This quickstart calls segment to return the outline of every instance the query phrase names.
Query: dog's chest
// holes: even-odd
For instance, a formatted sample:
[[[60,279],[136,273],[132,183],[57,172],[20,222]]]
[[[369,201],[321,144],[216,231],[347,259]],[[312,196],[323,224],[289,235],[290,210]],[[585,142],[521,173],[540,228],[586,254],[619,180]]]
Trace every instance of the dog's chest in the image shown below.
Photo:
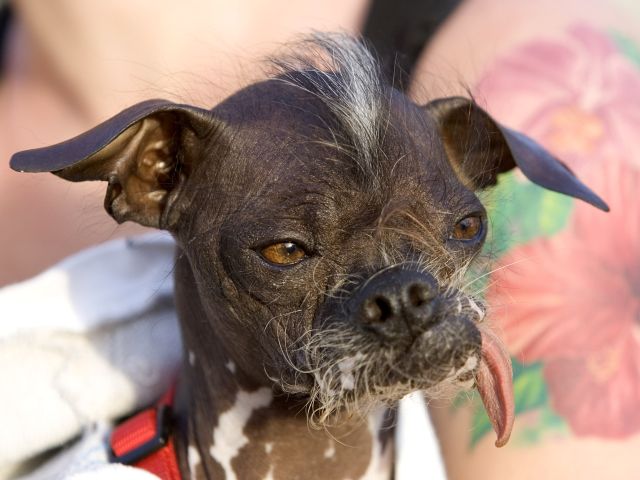
[[[386,412],[382,409],[370,415],[365,423],[357,427],[331,429],[327,431],[317,431],[309,429],[304,415],[294,417],[276,407],[270,389],[264,388],[249,392],[239,391],[232,406],[220,414],[215,425],[210,432],[208,445],[200,444],[198,449],[194,443],[187,446],[187,462],[191,479],[222,478],[229,480],[249,479],[264,480],[316,479],[387,480],[391,478],[393,467],[393,431],[385,428]]]

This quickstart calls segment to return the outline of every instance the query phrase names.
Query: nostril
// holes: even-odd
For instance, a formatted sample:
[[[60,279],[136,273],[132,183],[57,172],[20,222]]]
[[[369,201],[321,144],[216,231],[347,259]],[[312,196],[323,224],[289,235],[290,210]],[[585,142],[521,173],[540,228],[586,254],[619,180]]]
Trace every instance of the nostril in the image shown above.
[[[393,315],[393,310],[389,300],[384,297],[375,297],[375,303],[378,307],[381,313],[380,317],[380,321],[385,321]]]
[[[433,293],[429,285],[422,283],[417,283],[410,286],[408,290],[408,298],[410,305],[417,308],[421,307],[428,302],[433,299]]]
[[[367,299],[363,305],[363,312],[364,318],[367,323],[376,323],[383,322],[393,316],[393,311],[392,306],[388,299],[382,296],[376,296],[376,297]]]

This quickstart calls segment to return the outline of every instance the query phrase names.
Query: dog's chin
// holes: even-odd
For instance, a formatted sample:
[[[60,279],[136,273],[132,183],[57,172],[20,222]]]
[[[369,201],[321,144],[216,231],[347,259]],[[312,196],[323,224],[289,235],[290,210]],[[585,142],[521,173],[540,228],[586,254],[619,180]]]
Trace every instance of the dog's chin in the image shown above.
[[[398,383],[404,383],[408,380],[417,390],[431,391],[444,384],[464,384],[473,379],[473,374],[479,363],[482,343],[480,332],[472,319],[464,316],[457,316],[448,318],[413,337],[411,343],[407,349],[401,352],[390,361],[395,365],[395,375],[389,379]]]
[[[319,426],[330,424],[336,416],[353,415],[364,416],[373,408],[380,405],[394,406],[401,398],[414,391],[422,391],[430,397],[450,396],[461,389],[473,387],[476,370],[480,364],[481,338],[473,317],[460,315],[448,318],[419,333],[410,334],[392,341],[382,341],[363,330],[347,326],[338,326],[318,332],[310,338],[304,349],[306,367],[305,371],[309,386],[304,393],[308,395],[309,417],[312,424]]]

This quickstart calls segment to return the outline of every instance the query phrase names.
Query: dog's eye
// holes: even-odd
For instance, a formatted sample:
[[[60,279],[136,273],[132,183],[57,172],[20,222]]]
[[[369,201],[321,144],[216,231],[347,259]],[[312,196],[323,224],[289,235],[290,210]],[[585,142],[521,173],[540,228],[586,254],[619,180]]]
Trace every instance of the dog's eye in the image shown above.
[[[286,241],[269,245],[261,250],[260,253],[264,259],[275,265],[284,266],[292,265],[299,262],[306,256],[306,252],[302,247],[295,243],[290,241]]]
[[[454,228],[451,237],[452,239],[465,241],[477,239],[482,234],[483,226],[482,218],[477,215],[471,215],[464,218],[457,223]]]

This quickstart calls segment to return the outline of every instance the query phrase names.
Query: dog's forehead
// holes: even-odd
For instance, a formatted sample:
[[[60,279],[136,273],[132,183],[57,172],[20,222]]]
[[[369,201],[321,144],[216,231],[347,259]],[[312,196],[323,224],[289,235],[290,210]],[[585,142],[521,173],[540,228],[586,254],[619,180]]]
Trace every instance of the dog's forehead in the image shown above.
[[[287,84],[277,79],[269,79],[251,85],[237,92],[215,107],[213,111],[217,118],[221,119],[228,128],[242,135],[248,135],[251,131],[260,132],[265,131],[273,133],[296,132],[308,134],[309,127],[315,126],[322,123],[321,118],[327,115],[322,110],[322,105],[313,94]],[[306,121],[300,123],[301,118]]]
[[[242,171],[240,188],[246,189],[248,182],[267,189],[273,194],[280,190],[288,196],[326,189],[355,192],[372,187],[388,197],[391,193],[388,189],[422,184],[422,190],[431,195],[440,189],[451,191],[462,188],[449,163],[435,122],[425,109],[415,104],[403,94],[389,87],[384,93],[385,102],[380,104],[380,111],[368,113],[378,118],[349,118],[347,114],[338,117],[325,100],[315,93],[277,79],[273,79],[255,84],[239,92],[213,110],[223,122],[229,139],[229,156],[233,159],[235,171]],[[358,125],[344,125],[349,121]]]

